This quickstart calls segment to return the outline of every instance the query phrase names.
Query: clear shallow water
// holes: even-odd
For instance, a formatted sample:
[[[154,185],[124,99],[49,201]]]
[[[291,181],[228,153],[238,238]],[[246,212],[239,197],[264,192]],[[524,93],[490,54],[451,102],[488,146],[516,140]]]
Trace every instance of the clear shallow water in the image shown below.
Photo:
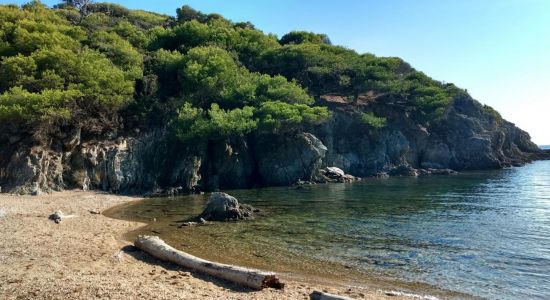
[[[379,278],[389,278],[409,282],[419,282],[470,295],[495,299],[550,299],[550,161],[541,161],[524,167],[493,171],[467,173],[454,176],[441,176],[414,178],[367,179],[361,183],[319,185],[297,190],[292,188],[276,188],[229,191],[240,200],[262,209],[263,214],[253,221],[177,229],[178,222],[201,212],[207,196],[191,196],[169,199],[151,199],[117,208],[107,214],[121,218],[146,221],[156,218],[157,222],[133,234],[153,232],[160,235],[173,245],[189,252],[225,262],[263,268],[280,272],[294,272],[350,280],[357,284]],[[423,289],[420,284],[414,289]]]

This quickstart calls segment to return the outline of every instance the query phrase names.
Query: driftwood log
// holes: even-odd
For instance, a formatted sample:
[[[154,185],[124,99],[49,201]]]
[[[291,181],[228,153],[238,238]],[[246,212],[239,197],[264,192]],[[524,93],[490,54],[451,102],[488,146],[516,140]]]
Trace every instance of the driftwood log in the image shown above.
[[[157,236],[138,236],[135,242],[135,246],[153,256],[159,259],[171,262],[184,267],[219,278],[223,279],[258,290],[269,287],[280,289],[284,287],[284,283],[281,283],[274,273],[265,272],[258,270],[251,269],[208,261],[183,252],[170,246]]]
[[[318,291],[315,291],[310,294],[310,299],[313,300],[352,300],[354,299],[345,296],[341,296],[327,293]]]

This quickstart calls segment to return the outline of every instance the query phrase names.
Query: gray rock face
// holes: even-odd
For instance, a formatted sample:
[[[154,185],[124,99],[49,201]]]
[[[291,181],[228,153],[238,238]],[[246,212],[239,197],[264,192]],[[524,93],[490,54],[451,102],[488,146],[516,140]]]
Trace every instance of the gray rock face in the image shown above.
[[[24,150],[18,151],[13,155],[12,159],[5,168],[6,175],[3,185],[7,187],[6,191],[21,194],[29,194],[38,195],[43,191],[50,192],[64,190],[63,172],[64,158],[62,154],[47,150],[40,147],[32,148],[29,153]]]
[[[482,169],[520,165],[532,160],[550,157],[531,142],[528,134],[510,123],[499,118],[470,97],[462,96],[454,100],[442,118],[429,123],[421,123],[414,120],[409,109],[389,97],[374,101],[365,106],[355,107],[344,103],[328,104],[333,114],[326,122],[305,128],[302,132],[278,134],[254,134],[195,144],[180,144],[164,130],[154,130],[134,136],[95,140],[84,140],[79,129],[69,130],[46,145],[34,145],[25,137],[9,134],[4,137],[0,134],[0,151],[0,184],[3,192],[30,194],[62,190],[67,188],[98,189],[118,193],[136,193],[171,194],[260,186],[290,185],[299,182],[347,182],[356,177],[381,176],[411,176],[435,174],[453,174],[453,170]],[[387,125],[380,129],[374,129],[358,121],[357,115],[362,111],[370,111],[387,119]]]
[[[164,135],[160,133],[149,133],[136,138],[121,138],[116,140],[96,141],[91,141],[72,146],[70,152],[47,150],[37,145],[29,150],[16,151],[12,156],[9,163],[3,169],[0,165],[0,181],[7,192],[26,194],[38,194],[42,192],[60,191],[67,188],[76,188],[86,190],[93,190],[97,189],[117,193],[138,193],[152,191],[160,187],[176,187],[185,192],[193,191],[199,184],[200,178],[201,158],[194,155],[191,152],[179,149],[183,155],[174,157],[177,151],[172,151],[166,144]],[[72,140],[80,141],[80,138]]]
[[[295,135],[285,136],[284,135],[272,136],[273,135],[259,137],[255,154],[258,166],[258,173],[261,179],[262,185],[290,185],[300,180],[307,181],[316,181],[319,176],[319,171],[322,166],[327,150],[326,146],[317,137],[310,133],[300,133]]]
[[[329,121],[316,128],[311,132],[321,139],[328,149],[324,165],[338,167],[355,176],[364,177],[385,173],[392,175],[415,176],[430,169],[445,169],[460,170],[497,168],[514,165],[520,165],[540,157],[541,152],[531,140],[528,134],[507,121],[497,118],[479,103],[466,95],[455,99],[455,100],[442,118],[425,125],[415,122],[406,108],[395,104],[394,100],[386,98],[370,103],[368,109],[377,115],[386,117],[388,121],[384,128],[375,130],[356,121],[357,110],[345,105],[332,105],[333,115]],[[429,174],[439,174],[430,170]]]
[[[205,209],[198,218],[203,219],[207,221],[218,221],[241,220],[246,219],[252,217],[253,211],[252,207],[245,205],[240,204],[236,198],[225,193],[218,192],[212,193]]]

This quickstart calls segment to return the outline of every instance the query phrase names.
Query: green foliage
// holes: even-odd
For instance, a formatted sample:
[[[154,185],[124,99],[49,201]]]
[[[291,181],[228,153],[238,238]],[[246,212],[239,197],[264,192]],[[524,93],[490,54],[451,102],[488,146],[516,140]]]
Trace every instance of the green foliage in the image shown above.
[[[271,74],[280,74],[287,78],[295,79],[303,86],[308,87],[314,95],[319,96],[322,94],[331,92],[335,93],[344,92],[348,87],[341,84],[345,82],[349,82],[349,62],[353,60],[356,54],[352,51],[340,47],[321,44],[304,43],[296,45],[288,45],[271,49],[264,53],[257,67],[261,72],[265,72]]]
[[[466,93],[453,85],[440,83],[417,71],[398,58],[359,54],[352,50],[331,45],[327,35],[301,31],[290,32],[278,40],[276,36],[264,34],[248,22],[234,23],[216,14],[204,14],[185,5],[177,10],[177,18],[138,10],[131,10],[116,4],[80,1],[64,1],[51,10],[37,0],[20,7],[0,4],[0,122],[31,123],[37,125],[60,119],[70,122],[122,119],[164,126],[172,124],[178,137],[185,141],[196,138],[216,139],[259,131],[292,131],[304,125],[318,122],[328,117],[327,107],[314,107],[314,98],[326,94],[339,94],[353,101],[367,93],[377,99],[388,99],[406,108],[417,121],[427,123],[443,116],[453,98]],[[365,114],[360,118],[371,127],[382,128],[387,120],[372,114]],[[485,113],[498,116],[486,108]]]
[[[254,108],[247,106],[241,109],[223,110],[216,104],[212,104],[209,110],[206,111],[202,109],[193,107],[190,103],[185,103],[183,107],[178,110],[178,117],[175,122],[175,126],[176,134],[181,140],[185,141],[195,139],[214,139],[237,135],[246,134],[256,129],[257,125],[257,121],[253,118]]]
[[[109,33],[100,31],[102,32],[97,32],[91,35],[90,40],[90,46],[93,48],[98,50],[111,60],[116,66],[125,71],[128,79],[134,80],[140,78],[143,72],[143,59],[141,54],[136,50],[132,46],[129,42],[125,40],[115,33]]]
[[[256,102],[259,103],[270,101],[279,101],[292,104],[303,104],[310,105],[314,103],[313,98],[307,94],[305,90],[295,81],[289,81],[284,77],[279,75],[273,76],[265,75],[261,75],[257,73],[252,74],[252,80],[256,89],[255,92]]]
[[[46,121],[56,119],[67,119],[71,117],[71,112],[70,107],[75,101],[83,96],[82,92],[75,90],[65,90],[67,91],[45,89],[39,93],[32,93],[25,90],[20,87],[15,87],[0,95],[0,120],[19,122],[25,122]]]
[[[171,17],[164,15],[145,11],[141,10],[131,10],[127,16],[127,20],[136,27],[141,29],[148,30],[156,27],[168,25],[172,21]]]
[[[502,123],[503,121],[501,114],[492,107],[488,105],[483,105],[482,108],[484,113],[485,113],[492,117],[493,120],[497,123]]]
[[[383,117],[379,117],[374,114],[375,113],[369,112],[367,113],[361,113],[361,114],[360,118],[362,123],[366,124],[375,129],[380,129],[384,128],[387,124],[387,119]]]
[[[252,73],[238,64],[234,57],[229,52],[217,47],[209,46],[193,48],[183,57],[183,66],[180,70],[179,77],[182,83],[182,89],[195,106],[206,108],[215,102],[224,108],[235,108],[250,105],[255,105],[267,101],[281,101],[289,103],[299,103],[312,104],[313,100],[297,83],[288,81],[283,76],[271,76]]]
[[[246,68],[239,66],[234,57],[227,51],[214,46],[192,48],[184,57],[174,52],[163,50],[156,52],[156,65],[162,65],[160,75],[178,68],[184,96],[190,101],[185,103],[179,111],[176,122],[177,134],[180,139],[185,140],[196,138],[219,138],[224,136],[249,133],[257,128],[259,123],[262,130],[280,130],[282,126],[291,126],[314,122],[326,116],[328,110],[321,108],[313,108],[307,105],[313,104],[313,99],[295,82],[290,82],[282,76],[272,76],[249,72]]]
[[[322,44],[320,43],[331,45],[331,41],[326,34],[318,34],[310,32],[302,31],[292,31],[292,32],[285,34],[278,42],[283,45],[292,44],[313,43],[318,44]]]
[[[163,30],[159,28],[155,33],[155,39],[150,43],[153,50],[159,49],[178,50],[184,53],[195,47],[204,46],[215,46],[237,54],[240,61],[246,65],[250,66],[258,59],[261,53],[278,45],[276,38],[270,35],[266,35],[259,31],[234,25],[226,20],[217,18],[210,20],[206,23],[193,19],[177,25],[172,28]]]
[[[132,24],[128,21],[124,20],[119,22],[113,27],[113,31],[121,37],[128,41],[135,47],[139,49],[143,49],[147,46],[149,42],[149,38],[145,32]]]
[[[36,1],[21,8],[9,6],[0,6],[0,31],[3,37],[0,46],[0,97],[2,97],[2,112],[0,119],[25,123],[44,122],[51,119],[70,118],[77,111],[86,113],[86,109],[94,109],[88,113],[97,115],[98,110],[111,113],[132,100],[135,79],[141,76],[141,56],[129,43],[113,33],[92,33],[90,38],[82,27],[72,25],[69,20],[63,19],[64,14],[59,14],[57,10],[49,10]],[[87,47],[88,44],[101,51],[104,55]]]
[[[215,103],[207,110],[195,107],[191,103],[187,102],[178,110],[178,116],[174,122],[174,127],[177,137],[184,141],[196,139],[221,139],[226,137],[247,134],[256,130],[272,132],[290,131],[300,125],[318,122],[328,117],[329,113],[326,107],[312,107],[302,104],[291,104],[278,101],[263,102],[258,109],[250,106],[228,110],[223,110]]]
[[[178,22],[185,22],[195,20],[201,22],[206,22],[207,20],[207,15],[195,10],[189,6],[187,4],[176,10],[177,18]]]
[[[222,49],[215,47],[199,47],[191,50],[184,58],[184,66],[180,71],[180,75],[182,79],[183,89],[191,95],[191,101],[196,105],[202,107],[209,107],[212,102],[220,99],[224,102],[228,102],[232,101],[232,92],[239,86],[243,72],[230,54]],[[246,102],[246,98],[241,100]]]
[[[303,124],[318,122],[329,117],[329,113],[326,107],[313,107],[303,104],[291,104],[278,101],[269,101],[261,104],[256,113],[256,115],[259,120],[259,127],[261,130],[272,131],[290,130],[296,126]]]
[[[130,14],[130,10],[120,5],[111,3],[89,3],[87,8],[89,12],[94,13],[98,13],[96,12],[102,13],[110,17],[120,18],[125,17],[126,17]]]

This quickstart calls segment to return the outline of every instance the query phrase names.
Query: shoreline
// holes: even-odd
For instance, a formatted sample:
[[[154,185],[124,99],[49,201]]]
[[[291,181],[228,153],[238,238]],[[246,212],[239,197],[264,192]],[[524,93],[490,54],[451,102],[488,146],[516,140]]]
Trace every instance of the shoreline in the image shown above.
[[[159,261],[136,249],[124,238],[125,234],[143,227],[145,223],[125,221],[90,213],[94,210],[104,211],[115,206],[143,199],[139,197],[114,195],[100,192],[67,191],[35,196],[19,196],[0,194],[0,272],[0,295],[1,299],[38,299],[51,298],[78,299],[95,297],[114,299],[141,298],[155,298],[166,299],[175,297],[189,299],[221,298],[228,299],[308,299],[313,289],[358,299],[398,299],[425,298],[421,296],[358,287],[333,284],[326,286],[303,280],[284,280],[286,287],[282,290],[267,289],[255,291],[166,263]],[[59,209],[66,214],[77,215],[58,224],[48,220],[48,215]]]

